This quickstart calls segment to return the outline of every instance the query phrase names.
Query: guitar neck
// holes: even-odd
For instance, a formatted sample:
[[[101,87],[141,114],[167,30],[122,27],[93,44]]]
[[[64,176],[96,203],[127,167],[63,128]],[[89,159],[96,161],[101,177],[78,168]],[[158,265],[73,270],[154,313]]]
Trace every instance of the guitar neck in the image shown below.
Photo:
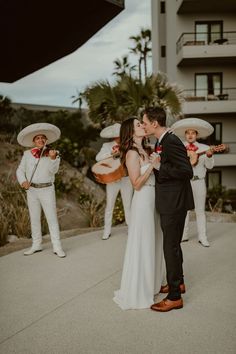
[[[225,144],[221,144],[221,145],[214,146],[210,146],[208,150],[203,151],[199,153],[196,154],[199,156],[200,156],[204,154],[206,154],[207,151],[210,150],[213,152],[211,153],[220,152],[227,150],[227,146]]]
[[[207,151],[203,151],[199,153],[197,153],[198,156],[202,156],[202,155],[206,154]]]

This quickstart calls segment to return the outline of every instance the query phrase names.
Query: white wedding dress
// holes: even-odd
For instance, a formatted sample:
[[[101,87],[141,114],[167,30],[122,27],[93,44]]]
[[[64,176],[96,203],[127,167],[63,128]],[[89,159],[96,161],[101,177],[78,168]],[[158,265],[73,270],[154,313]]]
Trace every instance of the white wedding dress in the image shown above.
[[[156,213],[155,204],[155,177],[153,172],[144,185],[139,191],[135,191],[132,199],[130,219],[127,244],[125,254],[120,290],[115,291],[113,300],[124,310],[149,308],[154,302],[154,294],[158,294],[162,283],[165,269],[164,267],[163,246],[162,233],[159,218]],[[149,166],[149,164],[141,166],[141,174],[143,174]]]

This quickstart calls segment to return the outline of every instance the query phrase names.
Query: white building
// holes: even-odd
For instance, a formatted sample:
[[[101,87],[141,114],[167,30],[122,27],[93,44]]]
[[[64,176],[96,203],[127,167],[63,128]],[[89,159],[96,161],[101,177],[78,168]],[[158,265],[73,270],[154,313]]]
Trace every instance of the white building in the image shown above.
[[[153,55],[153,72],[161,71],[167,73],[170,82],[176,82],[183,87],[186,99],[183,109],[184,116],[201,118],[206,120],[214,126],[215,130],[208,143],[216,145],[222,143],[229,145],[229,152],[215,155],[215,168],[208,172],[207,185],[211,187],[219,183],[228,188],[236,189],[236,0],[152,0],[152,33]]]

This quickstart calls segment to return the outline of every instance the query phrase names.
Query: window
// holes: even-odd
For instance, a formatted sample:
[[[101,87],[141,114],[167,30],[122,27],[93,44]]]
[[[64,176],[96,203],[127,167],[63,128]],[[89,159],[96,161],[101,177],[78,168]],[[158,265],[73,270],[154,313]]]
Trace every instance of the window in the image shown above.
[[[160,13],[164,14],[165,12],[165,1],[161,1],[160,4]]]
[[[210,136],[203,140],[202,138],[201,141],[201,142],[208,145],[220,145],[222,142],[222,123],[211,123],[213,122],[209,123],[214,127],[214,131]]]
[[[219,185],[221,185],[222,181],[221,171],[208,171],[207,173],[206,180],[207,188],[210,189],[215,187]]]
[[[201,22],[197,21],[196,23],[195,21],[195,40],[198,41],[202,41],[206,44],[215,43],[213,42],[217,43],[218,40],[222,39],[223,35],[223,22],[221,21],[207,21]]]
[[[195,96],[202,97],[207,97],[208,95],[215,96],[222,94],[222,73],[198,73],[196,74],[195,75]]]
[[[164,58],[166,57],[166,46],[164,45],[162,46],[161,47],[161,57]]]

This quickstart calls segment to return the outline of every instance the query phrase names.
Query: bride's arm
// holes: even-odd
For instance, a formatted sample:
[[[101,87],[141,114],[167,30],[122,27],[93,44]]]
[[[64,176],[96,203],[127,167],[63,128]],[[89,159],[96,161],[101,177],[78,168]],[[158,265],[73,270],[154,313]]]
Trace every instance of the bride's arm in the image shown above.
[[[139,154],[135,151],[133,150],[129,150],[126,156],[126,165],[128,170],[128,174],[132,184],[135,190],[140,190],[141,188],[145,183],[149,177],[153,169],[156,162],[157,161],[153,161],[143,175],[140,174],[140,158]]]

